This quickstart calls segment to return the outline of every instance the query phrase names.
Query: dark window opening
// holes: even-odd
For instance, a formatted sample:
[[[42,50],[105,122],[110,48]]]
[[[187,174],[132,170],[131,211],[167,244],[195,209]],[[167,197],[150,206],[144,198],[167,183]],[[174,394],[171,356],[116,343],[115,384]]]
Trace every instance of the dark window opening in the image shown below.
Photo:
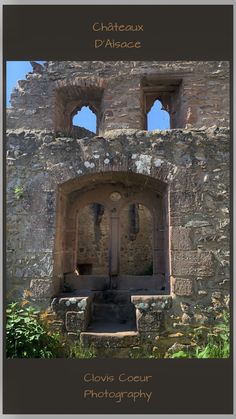
[[[91,275],[92,273],[92,264],[78,264],[77,267],[78,271],[80,275]]]

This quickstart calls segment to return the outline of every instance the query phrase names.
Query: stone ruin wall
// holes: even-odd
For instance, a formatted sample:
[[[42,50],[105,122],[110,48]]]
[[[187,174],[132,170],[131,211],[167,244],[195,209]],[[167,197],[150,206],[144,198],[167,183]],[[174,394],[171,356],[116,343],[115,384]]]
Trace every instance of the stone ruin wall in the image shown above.
[[[18,86],[11,95],[11,107],[8,111],[7,129],[23,128],[30,129],[44,129],[70,132],[70,126],[71,114],[87,102],[96,113],[99,123],[98,134],[103,136],[106,131],[117,129],[145,129],[145,114],[153,103],[154,97],[159,96],[170,113],[173,128],[184,128],[188,123],[195,127],[224,126],[229,126],[229,62],[158,62],[152,61],[86,62],[48,62],[46,66],[40,66],[39,70],[28,74],[26,80],[18,81]]]
[[[9,151],[8,156],[7,231],[8,283],[10,295],[21,296],[24,289],[30,289],[36,299],[41,303],[48,304],[48,300],[53,294],[52,280],[56,214],[56,199],[58,185],[77,176],[78,172],[82,175],[101,171],[117,170],[108,164],[104,164],[106,153],[117,158],[117,167],[162,179],[169,183],[170,222],[171,276],[172,290],[176,300],[186,300],[194,304],[198,301],[208,305],[213,291],[229,291],[229,129],[213,127],[208,129],[187,131],[179,130],[160,132],[152,132],[136,131],[129,135],[129,141],[125,133],[116,133],[106,137],[106,146],[104,150],[102,138],[74,140],[70,138],[60,137],[55,138],[54,134],[48,131],[18,130],[9,130],[7,137]],[[18,200],[14,191],[17,185],[23,187],[23,196]],[[85,162],[94,163],[94,168],[87,168]],[[99,160],[92,157],[100,149]]]
[[[230,276],[229,187],[230,142],[229,123],[229,86],[228,63],[222,62],[167,62],[74,62],[68,63],[50,62],[46,68],[28,75],[26,81],[20,81],[11,98],[12,107],[8,110],[6,139],[7,145],[7,282],[9,298],[22,298],[25,290],[30,290],[33,301],[41,307],[47,307],[55,289],[55,284],[52,280],[54,258],[58,186],[69,180],[91,174],[122,171],[135,173],[161,180],[168,185],[169,195],[170,271],[170,293],[173,302],[167,306],[166,324],[170,330],[187,316],[194,316],[196,304],[206,308],[214,298],[229,293]],[[144,120],[142,83],[144,78],[154,74],[158,78],[181,80],[178,96],[179,112],[174,118],[176,129],[148,132],[143,130]],[[66,135],[65,107],[71,108],[74,96],[87,81],[91,80],[91,97],[96,103],[102,88],[104,93],[100,102],[99,136],[80,138],[76,139]],[[18,185],[22,190],[22,196],[18,199],[15,189]],[[95,84],[100,86],[96,94],[92,88]],[[143,310],[151,309],[151,299]],[[67,105],[64,99],[71,94]]]

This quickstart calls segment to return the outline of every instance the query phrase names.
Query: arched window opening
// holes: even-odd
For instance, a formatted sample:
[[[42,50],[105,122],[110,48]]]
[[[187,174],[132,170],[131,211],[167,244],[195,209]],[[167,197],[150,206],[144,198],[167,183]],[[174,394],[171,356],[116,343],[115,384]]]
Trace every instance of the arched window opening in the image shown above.
[[[120,252],[120,273],[128,275],[153,275],[153,218],[151,213],[147,207],[141,204],[130,204],[123,209],[120,217],[121,229]]]
[[[181,91],[182,79],[171,78],[167,79],[163,75],[159,77],[153,74],[154,75],[144,76],[141,82],[142,90],[141,98],[143,106],[143,129],[148,130],[152,130],[157,129],[162,130],[180,128],[182,127],[182,115],[183,107],[181,99]]]
[[[83,128],[91,132],[96,133],[97,131],[97,117],[95,113],[91,110],[89,106],[83,106],[72,118],[72,125],[75,127]]]
[[[158,129],[163,130],[170,129],[170,117],[169,113],[165,110],[161,102],[157,99],[154,103],[150,111],[148,112],[147,117],[147,129],[149,130],[153,130]]]

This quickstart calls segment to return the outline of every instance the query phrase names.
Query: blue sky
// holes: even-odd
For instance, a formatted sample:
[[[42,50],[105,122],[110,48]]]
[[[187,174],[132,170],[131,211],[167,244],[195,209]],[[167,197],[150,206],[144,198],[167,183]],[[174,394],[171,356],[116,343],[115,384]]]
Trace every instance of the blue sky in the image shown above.
[[[32,71],[32,66],[31,66],[29,61],[9,61],[7,62],[6,75],[7,95],[7,106],[10,106],[10,96],[13,89],[17,85],[17,81],[25,79],[27,73]],[[39,63],[43,63],[46,61],[36,61]]]
[[[7,90],[7,107],[11,106],[10,105],[10,96],[13,89],[17,85],[17,81],[25,79],[28,72],[32,71],[32,67],[29,61],[8,61],[7,64],[6,80]],[[169,116],[167,112],[161,110],[161,103],[158,101],[156,101],[148,115],[148,130],[161,129],[169,129]],[[94,114],[87,108],[83,107],[80,113],[76,115],[73,119],[74,125],[78,125],[90,130],[94,132],[96,131],[96,118]],[[36,61],[39,63],[43,63],[46,61]]]

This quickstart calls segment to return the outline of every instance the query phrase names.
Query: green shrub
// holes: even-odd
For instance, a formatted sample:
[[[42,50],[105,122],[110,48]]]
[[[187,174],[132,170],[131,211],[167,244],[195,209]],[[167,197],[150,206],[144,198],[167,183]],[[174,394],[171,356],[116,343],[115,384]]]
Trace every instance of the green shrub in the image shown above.
[[[228,358],[230,353],[230,336],[229,317],[229,313],[226,311],[224,311],[221,316],[221,323],[217,324],[208,335],[207,340],[205,347],[196,347],[196,358]]]
[[[180,351],[170,354],[166,354],[166,358],[196,358],[200,359],[213,358],[228,358],[230,354],[230,338],[229,315],[229,311],[224,310],[219,317],[220,322],[208,329],[207,335],[204,338],[203,330],[201,327],[193,329],[192,338],[194,345],[191,351],[184,349]],[[204,332],[206,335],[206,329],[205,327]]]
[[[87,359],[94,358],[95,356],[94,348],[92,347],[86,347],[80,343],[79,342],[75,342],[74,344],[70,346],[68,358],[74,358]]]
[[[189,353],[186,352],[182,350],[179,351],[174,353],[170,356],[173,359],[186,358],[190,358]]]
[[[50,358],[62,356],[62,343],[59,334],[50,332],[46,324],[39,318],[39,312],[29,305],[20,305],[17,301],[8,305],[6,312],[7,317],[6,330],[6,353],[8,358]]]
[[[134,347],[130,349],[129,354],[129,358],[134,359],[156,359],[161,358],[161,354],[160,353],[157,349],[156,347],[152,347],[151,345],[145,345],[138,347]]]

